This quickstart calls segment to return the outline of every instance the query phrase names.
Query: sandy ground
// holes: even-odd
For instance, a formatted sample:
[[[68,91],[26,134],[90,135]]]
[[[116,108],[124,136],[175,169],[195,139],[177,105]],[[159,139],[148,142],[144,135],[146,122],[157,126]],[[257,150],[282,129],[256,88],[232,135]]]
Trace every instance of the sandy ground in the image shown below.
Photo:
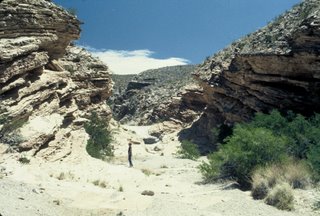
[[[312,211],[311,207],[312,203],[319,194],[313,190],[295,191],[297,199],[295,204],[296,208],[293,212],[280,211],[259,201],[252,200],[249,192],[244,192],[230,186],[231,183],[201,185],[201,176],[198,172],[197,167],[204,158],[194,161],[177,158],[175,154],[179,145],[176,132],[167,135],[159,143],[151,145],[143,144],[142,138],[148,137],[149,126],[122,126],[114,129],[114,136],[115,156],[113,160],[106,162],[89,157],[85,151],[87,136],[82,130],[71,132],[72,140],[71,153],[61,159],[46,163],[40,156],[33,158],[29,164],[24,165],[16,161],[21,155],[13,154],[0,154],[0,215],[4,216],[35,215],[107,215],[146,216],[223,216],[234,216],[238,215],[253,216],[259,215],[264,216],[297,216],[320,215],[319,211]],[[133,168],[128,168],[127,155],[127,138],[131,138],[140,144],[133,145]],[[154,192],[154,196],[147,196],[140,194],[147,189]]]

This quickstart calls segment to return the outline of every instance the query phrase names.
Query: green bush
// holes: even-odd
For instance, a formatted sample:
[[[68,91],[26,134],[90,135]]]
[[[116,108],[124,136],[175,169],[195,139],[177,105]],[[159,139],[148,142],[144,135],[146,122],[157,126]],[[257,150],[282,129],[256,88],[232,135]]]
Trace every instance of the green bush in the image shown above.
[[[205,180],[214,180],[220,178],[234,178],[240,183],[248,184],[253,170],[257,167],[263,167],[286,158],[292,157],[294,161],[305,160],[312,170],[314,180],[319,181],[320,177],[320,114],[316,114],[311,118],[308,119],[301,115],[288,112],[286,116],[281,115],[279,111],[275,110],[268,114],[257,113],[251,122],[238,125],[233,129],[233,134],[224,140],[224,144],[220,145],[220,150],[208,156],[209,162],[200,165],[200,170]],[[298,173],[290,172],[296,176],[291,176],[295,182],[288,182],[295,187],[302,187],[305,179]]]
[[[320,114],[315,114],[312,118],[308,119],[301,115],[300,114],[296,115],[290,112],[286,119],[277,111],[273,111],[270,115],[262,114],[258,114],[250,125],[259,125],[259,126],[271,129],[275,134],[279,135],[286,136],[288,140],[288,146],[287,151],[288,155],[292,156],[298,159],[306,159],[312,170],[314,174],[314,179],[318,181],[320,180],[320,157],[319,159],[320,151]]]
[[[248,186],[251,180],[250,177],[254,169],[259,166],[264,166],[270,163],[281,161],[286,157],[285,152],[287,141],[284,137],[275,136],[270,130],[263,128],[254,128],[245,126],[237,125],[233,131],[233,135],[226,140],[226,144],[222,145],[219,151],[209,156],[209,163],[202,163],[200,166],[200,170],[206,180],[213,180],[217,178],[232,178],[236,180],[244,186]]]
[[[281,210],[286,210],[290,211],[293,210],[294,201],[294,197],[292,189],[289,184],[285,183],[281,183],[283,184],[279,184],[274,188],[272,190],[268,195],[265,201],[268,205],[272,205]]]
[[[320,145],[319,143],[316,145],[314,145],[310,147],[310,151],[307,154],[307,160],[313,172],[313,177],[315,181],[320,181]]]
[[[95,158],[102,159],[103,159],[107,156],[113,156],[113,146],[110,144],[112,140],[110,131],[108,130],[108,126],[107,121],[100,119],[96,113],[92,113],[88,123],[86,123],[84,127],[87,133],[89,134],[90,138],[87,143],[86,149],[89,155]]]
[[[268,114],[257,113],[255,117],[252,122],[248,123],[249,126],[254,127],[261,127],[269,129],[275,134],[281,136],[287,136],[289,143],[287,150],[288,154],[294,157],[301,159],[307,158],[308,151],[311,146],[320,144],[320,114],[315,114],[312,118],[308,119],[301,115],[300,114],[296,115],[289,111],[286,117],[282,116],[279,111],[275,110]]]
[[[23,164],[29,164],[30,163],[30,159],[29,159],[24,155],[23,155],[19,157],[18,161]]]
[[[200,157],[200,153],[196,144],[192,143],[191,141],[185,140],[183,141],[182,142],[180,148],[177,153],[178,153],[179,157],[181,158],[195,160],[199,158]]]

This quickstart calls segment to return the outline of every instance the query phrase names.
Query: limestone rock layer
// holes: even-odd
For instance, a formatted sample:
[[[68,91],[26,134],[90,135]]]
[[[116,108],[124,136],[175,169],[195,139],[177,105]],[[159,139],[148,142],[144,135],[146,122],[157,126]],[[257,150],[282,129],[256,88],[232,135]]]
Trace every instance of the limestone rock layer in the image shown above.
[[[0,5],[0,143],[8,146],[8,150],[33,150],[35,155],[44,148],[52,149],[46,154],[52,156],[54,152],[61,148],[67,141],[71,131],[82,126],[87,117],[93,112],[97,112],[100,116],[107,119],[111,119],[111,112],[106,103],[107,98],[111,95],[112,83],[108,67],[98,60],[94,58],[85,50],[69,44],[80,37],[80,21],[75,17],[53,3],[45,0],[1,0]]]
[[[206,108],[200,120],[193,125],[198,136],[208,137],[212,128],[224,124],[232,125],[236,122],[248,121],[257,112],[267,112],[273,109],[277,109],[285,111],[289,110],[308,115],[314,112],[320,112],[320,0],[307,0],[277,18],[265,27],[233,43],[228,47],[206,60],[198,69],[195,75],[203,89],[203,96],[206,104]]]

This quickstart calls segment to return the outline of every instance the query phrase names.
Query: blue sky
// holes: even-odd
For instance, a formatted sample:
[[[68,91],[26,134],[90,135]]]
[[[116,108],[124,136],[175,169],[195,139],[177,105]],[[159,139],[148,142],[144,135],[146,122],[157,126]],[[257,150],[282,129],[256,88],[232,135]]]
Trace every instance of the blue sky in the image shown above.
[[[117,64],[124,65],[120,58],[124,58],[126,62],[134,60],[132,64],[128,64],[128,68],[116,68],[121,73],[133,73],[130,69],[141,60],[146,62],[151,60],[150,65],[154,64],[164,66],[168,65],[192,63],[196,64],[202,62],[205,57],[213,54],[235,40],[264,26],[276,16],[291,8],[295,4],[302,0],[54,0],[54,2],[66,8],[75,8],[79,19],[83,21],[81,38],[77,43],[83,46],[94,48],[93,52],[105,61],[109,59],[108,65],[113,61],[118,61]]]

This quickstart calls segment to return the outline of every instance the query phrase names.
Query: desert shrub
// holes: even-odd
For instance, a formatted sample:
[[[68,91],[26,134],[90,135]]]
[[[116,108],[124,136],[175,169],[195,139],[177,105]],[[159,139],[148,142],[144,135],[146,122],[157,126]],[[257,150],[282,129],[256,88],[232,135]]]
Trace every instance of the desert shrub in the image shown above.
[[[65,173],[63,172],[61,172],[56,178],[59,180],[64,180],[66,177]]]
[[[145,169],[140,170],[147,176],[149,176],[154,173],[150,170],[148,169],[143,168]]]
[[[315,181],[320,181],[320,148],[320,144],[318,143],[317,145],[313,145],[310,147],[310,151],[307,154],[307,160],[313,172],[313,177]]]
[[[320,181],[320,115],[316,114],[311,118],[306,118],[302,115],[289,112],[284,116],[278,111],[275,110],[268,114],[257,113],[251,122],[238,125],[233,129],[233,134],[224,140],[224,144],[220,145],[220,150],[208,156],[209,162],[200,165],[200,170],[205,180],[213,180],[219,178],[234,178],[241,184],[250,182],[250,176],[254,168],[262,167],[282,161],[283,159],[292,157],[294,161],[305,160],[307,164],[292,164],[288,163],[285,168],[291,170],[286,172],[286,176],[275,176],[276,168],[281,170],[278,172],[283,172],[283,167],[272,167],[265,172],[270,172],[270,177],[269,184],[272,188],[277,179],[285,177],[287,182],[295,188],[302,188],[309,184],[310,179],[310,171],[306,165],[310,166],[314,181]]]
[[[182,142],[180,148],[177,153],[178,153],[179,157],[181,158],[195,160],[199,158],[200,157],[200,153],[196,144],[192,143],[191,141],[185,140],[183,141]]]
[[[267,195],[270,189],[269,186],[268,181],[260,175],[254,175],[252,179],[252,187],[251,194],[254,199],[264,199]]]
[[[124,189],[122,185],[120,185],[118,189],[119,192],[123,192],[124,190]]]
[[[5,124],[8,120],[8,114],[5,113],[3,114],[0,113],[0,124]]]
[[[107,182],[100,180],[97,179],[97,180],[92,181],[92,184],[96,186],[98,186],[102,188],[106,188],[107,186]]]
[[[301,161],[296,161],[292,159],[288,159],[280,163],[270,165],[265,167],[261,167],[255,170],[252,176],[252,194],[255,199],[254,191],[261,189],[258,187],[262,187],[265,182],[268,188],[273,188],[278,184],[282,182],[288,183],[292,188],[297,188],[304,189],[310,185],[311,185],[311,176],[310,171],[308,167],[305,162]]]
[[[287,136],[289,144],[287,151],[289,155],[301,159],[307,158],[309,147],[315,145],[320,144],[320,114],[315,114],[312,118],[308,119],[303,116],[299,114],[295,115],[293,112],[288,112],[286,117],[282,116],[279,111],[274,110],[269,114],[257,113],[254,119],[248,125],[251,127],[261,127],[269,129],[275,134],[281,136]]]
[[[75,175],[70,171],[66,172],[60,172],[57,176],[56,174],[56,179],[61,180],[73,180],[75,177]]]
[[[316,142],[315,137],[312,131],[315,130],[307,119],[301,115],[297,115],[284,129],[283,133],[290,139],[290,144],[288,148],[288,150],[289,154],[293,156],[301,159],[306,158],[306,153],[307,155],[308,148],[312,143]]]
[[[92,183],[93,185],[98,186],[99,186],[100,180],[94,180]]]
[[[256,113],[256,114],[253,120],[249,123],[248,124],[249,126],[257,128],[265,128],[270,130],[276,134],[277,135],[282,135],[283,133],[283,128],[287,128],[286,127],[288,123],[287,119],[281,115],[279,111],[275,110],[269,113],[271,114]]]
[[[112,139],[110,131],[108,129],[107,121],[100,119],[96,113],[92,113],[88,123],[86,123],[84,127],[85,127],[86,132],[89,134],[90,138],[87,143],[86,149],[89,155],[96,158],[100,159],[104,159],[107,156],[113,156],[113,147],[111,144]]]
[[[4,134],[2,138],[1,136],[1,140],[2,142],[7,144],[11,146],[17,146],[26,140],[24,138],[21,134],[17,133],[7,133],[9,134]]]
[[[106,188],[108,184],[107,183],[106,181],[100,181],[99,186],[102,188]]]
[[[277,184],[268,195],[265,201],[268,205],[272,205],[281,210],[286,210],[290,211],[293,210],[294,200],[293,190],[292,189],[288,183],[280,183],[282,184]]]
[[[285,181],[289,184],[290,184],[292,188],[296,189],[297,188],[304,189],[311,185],[311,173],[309,168],[304,161],[290,161],[282,166],[282,172],[284,176]]]
[[[250,184],[250,177],[254,169],[255,169],[259,166],[264,166],[268,164],[281,161],[286,157],[285,152],[287,141],[284,137],[276,136],[269,130],[264,128],[255,128],[238,125],[234,128],[233,135],[226,140],[226,144],[222,145],[219,151],[209,156],[209,163],[203,162],[199,167],[201,172],[206,180],[213,180],[216,178],[232,178],[236,180],[245,187]]]
[[[263,179],[266,181],[269,188],[273,188],[277,183],[282,182],[284,181],[284,177],[282,174],[283,171],[280,164],[274,164],[266,167],[260,167],[254,171],[253,175],[252,176],[252,185],[256,185],[255,180]]]
[[[25,155],[21,155],[18,160],[20,163],[25,164],[29,164],[30,163],[30,159],[28,159]]]

